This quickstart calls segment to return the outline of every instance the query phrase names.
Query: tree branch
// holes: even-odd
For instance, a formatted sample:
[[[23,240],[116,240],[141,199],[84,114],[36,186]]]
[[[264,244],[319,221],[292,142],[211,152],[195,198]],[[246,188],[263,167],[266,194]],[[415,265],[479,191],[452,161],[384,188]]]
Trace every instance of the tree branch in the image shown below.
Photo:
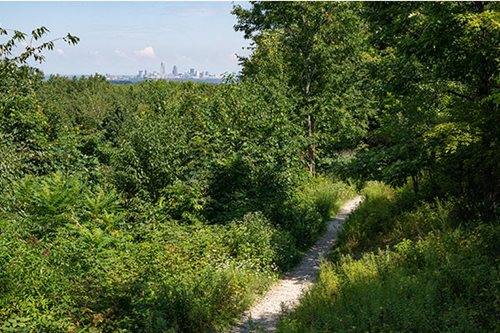
[[[473,101],[474,99],[474,98],[457,92],[452,90],[445,90],[446,93],[450,93],[451,94],[465,99],[469,101]]]

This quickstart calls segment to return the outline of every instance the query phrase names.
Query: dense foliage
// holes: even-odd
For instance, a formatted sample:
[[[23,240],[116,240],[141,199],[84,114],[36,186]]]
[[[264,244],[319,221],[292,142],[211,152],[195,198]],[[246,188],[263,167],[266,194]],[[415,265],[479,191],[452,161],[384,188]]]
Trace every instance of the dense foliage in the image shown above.
[[[366,24],[359,16],[361,7],[356,4],[337,2],[264,2],[252,2],[251,9],[244,9],[240,6],[235,6],[233,12],[238,18],[236,29],[245,33],[245,37],[252,40],[254,51],[250,57],[242,59],[244,79],[262,75],[282,80],[296,97],[297,101],[296,107],[290,111],[296,113],[301,120],[301,127],[307,141],[304,149],[310,172],[323,171],[337,155],[340,150],[353,148],[366,133],[368,126],[368,118],[372,114],[371,89],[368,77],[368,65],[371,54],[371,48],[368,44]]]
[[[327,3],[286,3],[252,2],[250,9],[234,8],[239,20],[236,28],[253,41],[254,53],[243,60],[245,78],[261,73],[282,78],[297,96],[299,113],[306,117],[302,127],[308,138],[307,156],[310,170],[338,173],[361,183],[367,180],[377,180],[405,189],[396,191],[382,184],[371,183],[365,192],[367,200],[347,224],[332,259],[334,263],[324,265],[319,283],[304,299],[298,310],[285,317],[281,327],[281,332],[471,332],[488,332],[498,330],[496,319],[498,292],[498,197],[500,186],[499,116],[500,6],[495,2]],[[335,146],[328,142],[342,138],[348,132],[353,141],[338,141]],[[346,110],[353,121],[342,121]],[[354,147],[354,154],[340,153]],[[357,117],[353,109],[359,110],[363,116]],[[330,147],[322,153],[317,147]]]
[[[498,130],[499,116],[499,94],[500,12],[498,3],[469,2],[465,3],[437,3],[379,3],[366,5],[365,14],[372,32],[372,42],[379,55],[373,66],[374,84],[380,91],[378,95],[379,110],[372,131],[366,140],[367,145],[361,148],[356,161],[349,167],[366,177],[376,178],[398,187],[411,177],[415,192],[419,190],[421,182],[428,182],[435,194],[467,196],[472,200],[483,204],[492,211],[498,200],[498,191],[500,187]]]
[[[353,191],[344,183],[334,183],[326,178],[308,176],[300,153],[305,140],[295,114],[289,111],[295,108],[296,100],[283,83],[275,78],[258,77],[241,83],[231,82],[219,85],[151,81],[131,86],[111,85],[101,76],[70,79],[54,76],[44,81],[42,73],[25,65],[23,59],[3,57],[1,61],[0,130],[0,204],[0,331],[5,332],[80,332],[215,332],[225,329],[278,274],[295,263],[301,251],[310,246],[324,229],[324,222]]]
[[[43,53],[51,50],[59,38],[43,42],[49,30],[43,27],[33,30],[28,46],[18,48],[28,35],[0,28],[0,320],[1,332],[223,332],[278,273],[288,270],[324,230],[324,222],[354,190],[344,183],[331,181],[339,177],[359,183],[376,179],[399,189],[373,182],[363,191],[367,199],[346,225],[330,263],[325,263],[317,286],[307,295],[298,311],[284,318],[282,332],[418,331],[485,332],[498,329],[495,319],[498,312],[498,277],[499,109],[500,16],[498,3],[421,3],[251,2],[250,8],[234,7],[238,30],[252,41],[253,54],[243,60],[242,76],[219,85],[149,81],[133,85],[112,85],[99,75],[81,79],[53,76],[45,80],[41,72],[26,65],[28,59],[43,61]],[[74,45],[79,39],[69,34],[61,40]]]

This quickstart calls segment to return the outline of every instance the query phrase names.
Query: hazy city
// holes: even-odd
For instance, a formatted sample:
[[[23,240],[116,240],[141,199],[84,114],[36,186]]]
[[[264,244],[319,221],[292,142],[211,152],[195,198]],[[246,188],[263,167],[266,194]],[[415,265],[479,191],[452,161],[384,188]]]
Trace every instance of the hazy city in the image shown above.
[[[194,68],[190,68],[188,71],[182,72],[177,65],[173,65],[172,69],[168,71],[166,62],[160,62],[159,71],[144,69],[138,70],[137,75],[121,75],[106,73],[105,76],[108,81],[115,83],[133,83],[145,80],[156,80],[179,81],[190,81],[212,83],[221,83],[224,74],[213,74],[205,70],[198,70]]]

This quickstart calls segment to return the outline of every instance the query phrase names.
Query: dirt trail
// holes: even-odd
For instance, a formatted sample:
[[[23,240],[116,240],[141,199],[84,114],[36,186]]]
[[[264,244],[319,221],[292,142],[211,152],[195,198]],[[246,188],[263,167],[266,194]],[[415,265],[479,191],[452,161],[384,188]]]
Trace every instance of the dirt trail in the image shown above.
[[[342,206],[335,218],[328,222],[327,230],[325,233],[311,249],[296,268],[290,272],[277,284],[269,290],[263,299],[243,315],[239,325],[232,329],[230,333],[269,332],[274,332],[280,315],[283,308],[291,309],[297,305],[301,295],[311,286],[315,279],[319,270],[320,261],[329,252],[337,237],[337,233],[349,214],[357,207],[362,200],[362,197],[358,196]]]

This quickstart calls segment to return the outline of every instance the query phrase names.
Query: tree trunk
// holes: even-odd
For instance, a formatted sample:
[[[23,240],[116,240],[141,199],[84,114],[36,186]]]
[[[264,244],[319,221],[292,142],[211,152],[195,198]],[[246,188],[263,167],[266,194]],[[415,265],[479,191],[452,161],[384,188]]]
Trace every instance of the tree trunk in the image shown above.
[[[415,194],[418,194],[419,190],[419,176],[417,175],[412,175],[411,178],[412,180],[413,190]]]
[[[310,175],[313,176],[315,175],[315,170],[316,150],[316,146],[314,140],[314,121],[313,116],[310,112],[307,115],[308,137],[310,141],[308,148],[308,164]]]
[[[307,71],[306,78],[306,84],[304,88],[305,98],[304,97],[305,103],[304,103],[307,110],[307,130],[309,142],[308,149],[308,167],[310,175],[313,176],[315,175],[316,147],[314,140],[315,131],[314,120],[310,107],[309,102],[310,104],[309,98],[311,82],[312,80],[310,71]]]

